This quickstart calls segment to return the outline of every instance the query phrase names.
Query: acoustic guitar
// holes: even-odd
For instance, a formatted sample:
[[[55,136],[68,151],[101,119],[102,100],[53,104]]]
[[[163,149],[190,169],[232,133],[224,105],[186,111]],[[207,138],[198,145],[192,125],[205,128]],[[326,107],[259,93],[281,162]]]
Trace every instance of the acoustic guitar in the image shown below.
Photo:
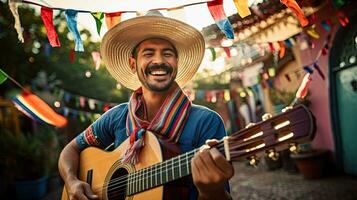
[[[191,160],[199,148],[182,154],[177,156],[171,157],[178,151],[170,145],[158,139],[151,133],[146,133],[144,140],[145,144],[140,153],[138,163],[134,165],[121,162],[121,158],[130,143],[128,139],[113,151],[108,152],[92,147],[87,148],[81,152],[80,156],[78,176],[80,180],[86,181],[101,200],[118,200],[131,199],[135,200],[180,199],[188,199],[181,195],[188,195],[187,182],[186,178],[190,179],[191,169]],[[295,152],[297,143],[309,141],[313,139],[315,132],[315,121],[311,112],[304,105],[299,105],[273,117],[268,118],[256,124],[224,138],[215,146],[225,157],[229,161],[243,160],[248,159],[250,163],[254,165],[262,154],[267,153],[270,158],[276,158],[279,151],[288,148]],[[67,200],[68,196],[65,187],[62,194],[62,200]]]

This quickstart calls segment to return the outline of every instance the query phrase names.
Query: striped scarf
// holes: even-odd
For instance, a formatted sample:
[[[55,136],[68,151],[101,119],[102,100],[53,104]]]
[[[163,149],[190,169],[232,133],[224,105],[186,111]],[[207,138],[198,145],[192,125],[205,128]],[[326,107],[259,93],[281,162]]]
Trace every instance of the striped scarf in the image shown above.
[[[138,161],[138,155],[140,152],[141,148],[144,144],[143,139],[146,130],[153,132],[158,138],[171,142],[177,142],[180,136],[191,107],[191,103],[189,99],[182,91],[179,86],[177,89],[167,97],[151,122],[144,119],[147,115],[146,111],[145,102],[142,93],[142,88],[140,88],[134,92],[129,101],[127,118],[126,123],[126,128],[130,136],[130,145],[126,151],[123,158],[123,162],[136,164]]]

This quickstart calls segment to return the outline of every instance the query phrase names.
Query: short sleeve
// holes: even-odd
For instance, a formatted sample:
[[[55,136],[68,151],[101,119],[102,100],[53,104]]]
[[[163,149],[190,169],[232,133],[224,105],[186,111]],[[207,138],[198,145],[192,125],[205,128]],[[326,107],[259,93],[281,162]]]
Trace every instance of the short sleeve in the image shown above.
[[[81,151],[87,147],[92,146],[104,149],[113,143],[115,139],[114,133],[117,126],[115,123],[116,120],[117,122],[118,112],[119,114],[123,112],[123,106],[116,106],[105,113],[85,130],[76,137],[76,141],[79,146]]]

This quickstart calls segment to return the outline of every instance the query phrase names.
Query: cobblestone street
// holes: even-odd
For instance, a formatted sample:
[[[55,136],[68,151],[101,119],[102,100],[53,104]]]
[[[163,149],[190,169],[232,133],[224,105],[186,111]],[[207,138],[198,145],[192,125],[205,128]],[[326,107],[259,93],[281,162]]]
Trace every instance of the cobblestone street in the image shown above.
[[[235,175],[232,179],[231,184],[231,193],[234,200],[253,200],[257,199],[262,200],[303,200],[343,200],[357,200],[357,177],[345,176],[336,176],[328,177],[316,180],[305,180],[302,175],[297,173],[293,173],[281,170],[268,171],[260,167],[255,168],[247,165],[244,163],[235,163]]]

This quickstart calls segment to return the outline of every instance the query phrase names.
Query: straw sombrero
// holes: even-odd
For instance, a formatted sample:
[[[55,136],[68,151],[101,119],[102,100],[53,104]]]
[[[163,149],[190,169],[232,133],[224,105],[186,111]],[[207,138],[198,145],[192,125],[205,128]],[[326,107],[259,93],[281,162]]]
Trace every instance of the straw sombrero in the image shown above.
[[[136,74],[131,71],[129,63],[129,58],[134,47],[143,40],[151,38],[161,38],[169,41],[176,47],[178,54],[178,73],[175,81],[182,87],[194,76],[204,56],[205,46],[204,39],[201,33],[193,27],[183,22],[170,18],[159,16],[142,16],[131,19],[122,22],[110,29],[104,36],[101,45],[101,55],[106,66],[111,75],[120,83],[127,88],[134,90],[140,87],[141,84]]]

